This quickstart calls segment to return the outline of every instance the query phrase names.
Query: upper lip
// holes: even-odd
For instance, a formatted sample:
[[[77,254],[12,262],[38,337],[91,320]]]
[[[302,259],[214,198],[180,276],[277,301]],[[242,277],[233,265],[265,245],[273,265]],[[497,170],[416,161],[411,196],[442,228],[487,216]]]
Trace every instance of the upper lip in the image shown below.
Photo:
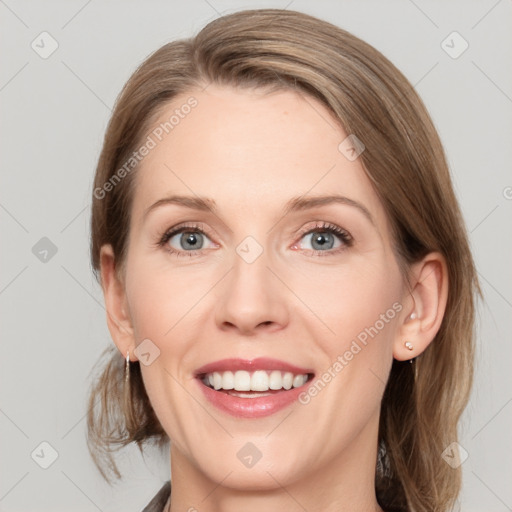
[[[218,372],[243,370],[251,372],[258,370],[279,370],[296,374],[302,374],[315,373],[311,369],[299,367],[281,360],[271,358],[261,357],[249,360],[238,358],[232,358],[220,360],[203,365],[195,371],[195,376],[198,377],[209,373]]]

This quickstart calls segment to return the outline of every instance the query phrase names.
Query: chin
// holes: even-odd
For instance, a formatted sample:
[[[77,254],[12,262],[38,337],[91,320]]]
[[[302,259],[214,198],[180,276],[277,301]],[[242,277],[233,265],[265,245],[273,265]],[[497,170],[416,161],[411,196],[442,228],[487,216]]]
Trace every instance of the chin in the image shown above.
[[[266,468],[266,467],[247,469],[234,469],[227,466],[221,471],[212,473],[210,469],[208,471],[208,477],[215,482],[222,482],[222,486],[235,490],[243,492],[254,491],[254,492],[271,491],[289,483],[289,478],[294,476],[288,471],[279,471],[274,467]]]
[[[247,461],[247,467],[243,461],[244,452],[239,456],[242,461],[237,457],[227,457],[217,454],[210,456],[208,460],[202,459],[197,461],[197,465],[208,478],[215,482],[222,482],[222,486],[241,491],[263,491],[276,489],[294,482],[306,476],[307,471],[311,471],[311,464],[300,464],[295,458],[286,460],[284,456],[277,455],[275,451],[269,451],[272,455],[268,457],[261,456],[259,460]],[[236,452],[240,451],[237,444]],[[212,463],[212,457],[217,461]]]

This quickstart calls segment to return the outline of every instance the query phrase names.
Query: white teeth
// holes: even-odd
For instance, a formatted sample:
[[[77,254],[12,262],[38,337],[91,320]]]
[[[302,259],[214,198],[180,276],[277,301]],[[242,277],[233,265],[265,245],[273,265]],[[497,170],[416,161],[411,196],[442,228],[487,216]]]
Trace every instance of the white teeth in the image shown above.
[[[214,389],[218,390],[219,389],[222,387],[222,382],[223,378],[221,374],[218,372],[214,372],[213,375],[213,385]]]
[[[303,377],[305,377],[302,375],[295,375],[293,379],[293,388],[302,386],[305,382]]]
[[[227,371],[222,373],[222,389],[229,390],[234,389],[234,375],[231,371]]]
[[[269,377],[266,371],[259,370],[254,372],[251,377],[251,391],[267,391],[269,388]]]
[[[236,371],[234,375],[234,389],[237,391],[251,391],[251,375],[246,371]]]
[[[251,373],[243,370],[234,372],[230,371],[210,373],[204,376],[203,381],[206,385],[216,390],[252,391],[264,392],[270,390],[276,390],[296,388],[305,384],[308,379],[308,374],[299,374],[295,375],[289,372],[258,370]]]
[[[246,392],[242,392],[231,390],[229,390],[228,393],[229,395],[234,396],[241,398],[251,398],[249,399],[255,398],[259,398],[263,396],[267,396],[271,394],[269,393],[262,393]]]
[[[293,374],[289,372],[288,372],[284,374],[283,379],[283,385],[284,389],[288,390],[291,389],[293,382]]]
[[[269,384],[269,388],[272,390],[278,390],[282,388],[282,375],[280,371],[272,371],[270,375]]]

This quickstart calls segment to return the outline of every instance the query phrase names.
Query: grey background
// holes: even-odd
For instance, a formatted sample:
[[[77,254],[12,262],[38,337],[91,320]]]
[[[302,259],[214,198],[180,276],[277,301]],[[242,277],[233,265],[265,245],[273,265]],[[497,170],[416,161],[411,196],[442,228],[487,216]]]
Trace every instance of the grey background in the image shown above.
[[[286,7],[321,17],[368,41],[390,58],[416,87],[430,111],[447,150],[456,190],[463,210],[485,296],[479,312],[476,385],[463,421],[460,442],[469,455],[463,464],[464,486],[460,501],[461,510],[469,512],[512,510],[512,389],[510,376],[512,299],[510,218],[512,205],[511,147],[512,109],[512,2],[508,0],[434,2],[416,0],[386,1],[248,2],[193,0],[189,2],[76,0],[37,2],[0,0],[0,39],[3,50],[0,73],[1,139],[0,221],[2,237],[2,257],[0,269],[1,344],[0,451],[0,511],[139,511],[169,477],[168,455],[149,450],[145,460],[133,449],[126,450],[121,460],[126,479],[111,488],[103,481],[90,460],[85,443],[85,402],[90,370],[102,349],[111,341],[106,325],[101,290],[92,277],[88,259],[90,197],[93,175],[107,121],[117,94],[136,66],[151,52],[172,39],[191,36],[219,14],[245,8]],[[60,46],[45,60],[30,45],[44,30],[50,33]],[[470,44],[458,58],[451,58],[440,44],[455,30]],[[51,462],[51,450],[40,443],[48,442],[59,456],[46,470],[39,465]],[[58,251],[53,254],[42,237],[47,237]],[[447,43],[460,51],[460,42]]]

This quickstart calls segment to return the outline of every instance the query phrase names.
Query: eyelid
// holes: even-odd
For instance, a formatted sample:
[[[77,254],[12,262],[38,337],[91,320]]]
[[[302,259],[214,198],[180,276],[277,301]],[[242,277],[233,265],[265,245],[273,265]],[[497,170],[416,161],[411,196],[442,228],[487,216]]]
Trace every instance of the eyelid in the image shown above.
[[[343,245],[333,250],[322,251],[314,249],[304,249],[302,250],[317,255],[327,256],[330,255],[335,255],[353,245],[354,240],[351,234],[345,229],[335,224],[325,221],[312,221],[314,224],[301,228],[296,236],[298,240],[292,244],[291,248],[296,248],[298,244],[303,237],[316,231],[323,231],[336,235]],[[195,249],[188,251],[172,249],[167,246],[170,239],[179,234],[187,231],[198,232],[208,237],[213,244],[219,247],[219,244],[214,241],[209,229],[201,222],[183,222],[166,230],[157,243],[157,245],[163,247],[168,252],[177,256],[186,255],[193,256],[206,250],[212,249]]]
[[[183,222],[185,223],[180,223],[168,229],[159,237],[159,241],[157,243],[158,246],[166,246],[171,238],[185,231],[196,231],[206,236],[210,239],[212,243],[218,246],[218,244],[212,240],[213,236],[210,234],[210,230],[206,228],[204,224],[200,222]],[[173,249],[166,248],[169,252],[174,253],[182,253],[184,252],[193,254],[201,251],[205,249],[200,249],[189,251],[180,251]]]
[[[330,222],[326,221],[312,221],[314,225],[307,227],[301,228],[297,236],[301,237],[305,235],[315,231],[319,231],[323,229],[326,231],[337,232],[345,234],[352,239],[352,237],[348,231],[340,226]]]
[[[337,225],[326,221],[314,221],[315,225],[308,227],[302,228],[297,236],[299,241],[305,236],[316,231],[321,232],[327,232],[332,234],[340,240],[342,245],[334,250],[322,251],[314,249],[303,249],[312,253],[324,256],[331,255],[335,255],[353,245],[355,240],[348,230]],[[296,248],[299,242],[295,242],[292,246],[292,248]]]

